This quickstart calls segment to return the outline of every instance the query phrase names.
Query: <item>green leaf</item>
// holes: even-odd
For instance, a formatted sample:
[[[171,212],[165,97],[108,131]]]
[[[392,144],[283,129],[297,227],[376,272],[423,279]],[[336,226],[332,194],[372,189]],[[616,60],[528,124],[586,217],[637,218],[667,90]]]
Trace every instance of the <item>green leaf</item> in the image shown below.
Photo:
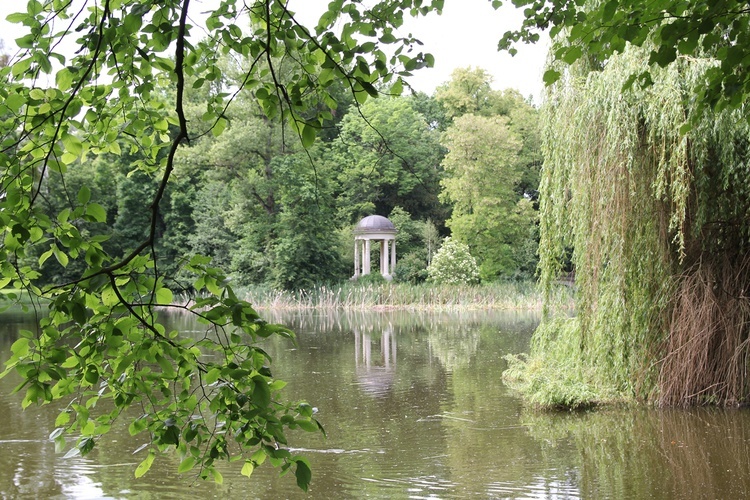
[[[393,85],[391,86],[390,93],[394,95],[399,96],[402,94],[403,90],[403,82],[401,78],[397,78]]]
[[[223,117],[219,117],[215,124],[211,130],[213,136],[217,137],[221,135],[225,130],[228,123],[227,119]]]
[[[4,103],[10,110],[15,113],[19,112],[21,108],[27,102],[22,95],[18,93],[12,93],[5,99]]]
[[[319,427],[315,421],[299,419],[294,421],[300,428],[307,432],[317,432],[319,429]]]
[[[7,21],[11,23],[22,23],[29,19],[29,15],[26,13],[21,12],[17,13],[13,13],[9,14],[6,18]]]
[[[262,465],[265,461],[268,455],[267,455],[266,451],[262,448],[253,453],[251,457],[251,461],[256,464],[258,465]]]
[[[66,411],[62,411],[58,416],[55,421],[55,426],[60,426],[60,427],[65,425],[70,422],[71,417],[70,412]]]
[[[316,138],[317,132],[316,128],[306,123],[302,126],[302,132],[301,136],[302,142],[303,147],[306,149],[310,148],[314,143]]]
[[[311,481],[312,474],[308,463],[304,459],[298,458],[296,461],[296,466],[295,473],[297,485],[304,491],[307,492],[309,485]]]
[[[162,371],[163,375],[169,378],[173,377],[176,373],[172,364],[168,359],[158,354],[156,356],[156,360],[160,367]]]
[[[552,69],[547,69],[549,70],[546,70],[543,76],[543,80],[546,85],[551,85],[556,82],[560,78],[561,74],[557,71]]]
[[[241,474],[247,477],[251,476],[253,472],[255,467],[252,461],[250,460],[246,460],[241,470]]]
[[[148,456],[136,467],[135,474],[135,478],[140,478],[148,472],[152,465],[155,458],[155,452],[152,450],[150,450]]]
[[[29,343],[29,339],[24,337],[19,337],[11,346],[11,351],[16,358],[21,358],[26,356],[30,351]]]
[[[164,427],[160,437],[160,443],[168,445],[176,445],[179,443],[180,429],[175,425],[168,425]]]
[[[602,9],[602,23],[609,23],[614,16],[618,6],[619,2],[618,0],[611,0],[606,3]]]
[[[77,196],[78,202],[78,203],[82,205],[87,204],[91,197],[91,192],[88,186],[84,185],[80,189]]]
[[[134,436],[139,433],[146,429],[148,425],[146,420],[142,418],[137,419],[132,421],[128,429],[131,436]]]
[[[252,397],[253,401],[255,405],[264,407],[270,405],[271,395],[270,390],[268,385],[265,380],[261,377],[255,377],[252,379],[256,382],[253,390]]]
[[[106,222],[106,212],[104,208],[100,205],[96,203],[91,203],[86,206],[86,214],[94,220],[94,221],[104,223],[102,222]]]
[[[55,246],[53,249],[53,253],[56,259],[62,267],[67,267],[69,260],[67,254]]]
[[[41,3],[37,0],[29,0],[26,5],[27,11],[31,16],[36,15],[41,13],[43,9],[43,7]]]
[[[55,80],[57,86],[60,90],[65,91],[71,88],[73,80],[73,74],[68,68],[64,68],[57,72]]]
[[[172,304],[173,300],[173,292],[168,288],[164,287],[157,290],[156,295],[156,302],[161,305],[167,305]]]
[[[222,371],[218,368],[212,368],[212,369],[208,371],[204,377],[204,381],[206,385],[210,385],[216,382],[220,376]]]
[[[127,14],[123,20],[123,25],[127,33],[136,33],[140,28],[142,24],[142,20],[141,16],[136,15],[132,14]]]
[[[564,55],[562,59],[568,64],[572,64],[582,56],[582,49],[578,46],[573,46],[568,49]],[[546,84],[546,79],[545,82]]]
[[[193,469],[196,464],[196,458],[192,456],[188,456],[179,464],[178,469],[178,473],[183,473]]]
[[[63,147],[66,152],[76,156],[76,157],[82,153],[83,149],[82,142],[78,138],[74,136],[69,134],[65,134],[62,138]]]
[[[368,94],[373,97],[378,97],[379,94],[376,88],[371,84],[369,82],[361,81],[360,83],[361,85]]]

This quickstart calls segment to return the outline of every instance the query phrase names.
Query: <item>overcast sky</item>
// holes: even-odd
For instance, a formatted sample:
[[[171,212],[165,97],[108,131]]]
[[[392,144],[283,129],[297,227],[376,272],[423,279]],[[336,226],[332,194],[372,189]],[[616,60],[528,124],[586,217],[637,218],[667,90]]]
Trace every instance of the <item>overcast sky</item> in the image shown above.
[[[547,43],[520,47],[519,54],[514,57],[497,51],[497,42],[505,31],[519,27],[523,15],[508,2],[498,11],[493,10],[488,0],[446,0],[442,16],[432,15],[408,20],[404,29],[406,33],[411,32],[424,43],[422,50],[435,55],[435,68],[418,70],[409,80],[414,89],[431,94],[437,86],[447,81],[455,68],[471,66],[485,68],[493,77],[493,87],[497,89],[515,88],[525,96],[533,95],[537,103],[543,86],[541,76],[547,48]],[[25,0],[0,0],[0,38],[4,40],[7,51],[14,52],[13,40],[21,36],[18,25],[9,24],[4,20],[9,13],[25,8]],[[301,19],[314,25],[327,4],[329,0],[291,0],[291,7],[298,12]],[[193,5],[199,10],[205,10],[212,0],[194,0]]]

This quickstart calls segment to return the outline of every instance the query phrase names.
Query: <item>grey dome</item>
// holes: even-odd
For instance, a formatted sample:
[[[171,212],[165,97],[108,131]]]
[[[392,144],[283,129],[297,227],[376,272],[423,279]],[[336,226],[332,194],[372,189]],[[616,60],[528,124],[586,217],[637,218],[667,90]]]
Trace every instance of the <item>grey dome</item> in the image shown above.
[[[377,215],[372,215],[366,217],[359,221],[354,230],[355,235],[356,234],[377,232],[390,233],[395,233],[397,231],[393,223],[385,217]]]

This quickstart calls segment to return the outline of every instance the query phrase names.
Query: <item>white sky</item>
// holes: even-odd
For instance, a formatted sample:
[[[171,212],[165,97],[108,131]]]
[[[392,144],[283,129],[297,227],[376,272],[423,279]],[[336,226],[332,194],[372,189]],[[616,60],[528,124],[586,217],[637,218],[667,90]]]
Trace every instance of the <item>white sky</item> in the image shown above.
[[[435,57],[435,68],[418,70],[408,81],[417,90],[432,94],[435,87],[447,81],[455,68],[471,66],[484,68],[493,76],[493,89],[515,88],[525,96],[532,96],[539,103],[542,89],[542,70],[546,55],[547,43],[519,47],[519,53],[514,57],[497,51],[497,42],[505,31],[519,27],[522,19],[522,13],[511,5],[510,0],[498,11],[493,10],[488,0],[446,0],[443,14],[439,16],[433,14],[415,19],[409,18],[405,24],[404,32],[413,34],[425,44],[419,50],[432,53]],[[6,51],[12,53],[16,50],[13,40],[22,35],[19,25],[8,23],[5,19],[9,13],[25,9],[25,0],[0,0],[0,37],[5,43]],[[290,0],[291,8],[299,13],[299,18],[313,27],[329,0]],[[210,4],[210,0],[196,0],[191,4],[197,11],[206,9],[204,5]]]

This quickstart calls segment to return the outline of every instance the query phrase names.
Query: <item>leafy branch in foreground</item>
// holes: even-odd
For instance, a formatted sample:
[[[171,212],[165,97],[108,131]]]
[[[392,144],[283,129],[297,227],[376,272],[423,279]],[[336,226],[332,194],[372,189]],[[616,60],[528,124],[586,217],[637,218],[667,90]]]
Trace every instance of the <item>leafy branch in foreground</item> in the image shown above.
[[[0,249],[0,287],[20,289],[32,297],[39,319],[36,331],[26,331],[12,346],[13,353],[2,375],[14,370],[22,376],[23,406],[62,399],[69,402],[59,416],[52,437],[63,445],[66,433],[81,436],[69,454],[87,453],[120,417],[129,419],[131,434],[148,433],[147,454],[134,473],[145,475],[158,453],[174,448],[181,457],[180,472],[198,467],[200,477],[222,481],[214,462],[220,458],[244,459],[242,473],[248,475],[266,459],[283,470],[294,468],[299,487],[307,489],[311,477],[308,461],[285,450],[287,429],[321,430],[307,403],[283,404],[277,397],[285,382],[273,378],[267,365],[272,361],[256,342],[275,334],[294,340],[291,330],[263,322],[249,303],[238,299],[222,273],[201,256],[185,256],[180,272],[190,277],[190,286],[200,298],[190,305],[172,305],[174,276],[163,274],[158,246],[160,205],[171,180],[177,151],[193,138],[201,123],[188,123],[183,107],[187,92],[207,87],[212,95],[201,119],[203,130],[219,135],[227,124],[226,111],[239,91],[251,94],[267,117],[292,128],[307,148],[337,105],[331,85],[346,79],[358,103],[378,94],[377,85],[390,84],[392,93],[402,87],[401,76],[432,62],[428,54],[407,55],[416,40],[394,36],[406,10],[416,15],[440,9],[442,2],[382,1],[367,9],[355,1],[334,0],[320,19],[314,35],[298,23],[284,1],[270,0],[242,3],[222,0],[206,19],[207,37],[197,42],[191,37],[190,0],[83,0],[79,2],[29,0],[26,10],[7,19],[24,26],[27,34],[15,41],[22,51],[0,70],[0,221],[3,233]],[[61,209],[48,200],[50,178],[65,183],[65,173],[103,154],[130,160],[130,172],[161,178],[152,198],[141,201],[150,221],[143,240],[126,242],[121,253],[110,250],[108,237],[96,230],[107,223],[107,214],[86,185],[67,196],[69,205]],[[199,337],[166,328],[157,320],[159,308],[172,308],[195,315],[206,327]],[[239,88],[230,92],[220,86],[222,56],[252,61]],[[69,282],[49,285],[40,280],[42,266],[83,269]],[[73,37],[76,49],[73,58],[59,51]],[[382,45],[393,45],[392,56],[385,55]],[[249,15],[249,29],[237,25]],[[276,70],[284,61],[284,77]],[[342,19],[338,34],[332,29]]]
[[[712,57],[716,64],[705,72],[705,84],[694,90],[692,96],[699,105],[695,110],[695,119],[701,119],[704,106],[720,110],[741,108],[750,92],[750,59],[746,56],[750,50],[750,23],[750,6],[742,0],[618,0],[598,1],[565,0],[513,0],[514,5],[525,8],[525,19],[520,29],[506,32],[498,46],[515,54],[514,43],[539,41],[539,31],[548,29],[553,41],[551,53],[554,60],[570,65],[581,59],[603,67],[612,56],[623,53],[628,45],[647,48],[649,65],[640,72],[632,75],[622,84],[625,91],[635,83],[647,86],[653,85],[658,75],[654,68],[665,68],[680,57]],[[562,76],[561,68],[549,67],[544,75],[545,83],[552,84]]]

